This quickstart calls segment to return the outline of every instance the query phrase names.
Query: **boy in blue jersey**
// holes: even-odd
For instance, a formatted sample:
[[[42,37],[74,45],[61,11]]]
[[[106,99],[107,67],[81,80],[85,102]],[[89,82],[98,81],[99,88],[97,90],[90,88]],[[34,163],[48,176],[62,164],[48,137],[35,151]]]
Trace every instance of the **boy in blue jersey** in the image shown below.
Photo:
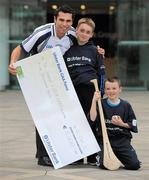
[[[138,159],[136,152],[132,146],[131,144],[131,140],[132,136],[131,132],[137,133],[138,131],[137,126],[137,122],[135,114],[130,104],[126,101],[118,97],[121,91],[121,85],[120,81],[117,77],[113,77],[108,79],[105,82],[105,93],[107,97],[103,99],[101,99],[104,114],[105,122],[110,142],[113,150],[115,154],[120,161],[124,166],[124,168],[132,170],[138,170],[140,167],[140,162]],[[100,117],[97,105],[97,102],[100,98],[100,94],[96,91],[93,96],[92,103],[89,115],[89,122],[92,126],[96,126],[96,138],[101,148],[101,151],[99,152],[99,156],[97,156],[97,165],[98,165],[102,168],[104,168],[103,163],[103,150],[102,133],[100,121]]]
[[[94,87],[92,83],[90,81],[93,79],[97,79],[99,85],[102,92],[103,94],[103,85],[102,87],[104,77],[105,75],[105,67],[103,62],[103,58],[98,52],[97,48],[90,39],[91,39],[94,33],[95,25],[94,21],[90,18],[81,18],[78,22],[78,24],[76,28],[76,41],[64,55],[64,57],[69,73],[75,89],[81,104],[85,114],[86,116],[89,111],[91,105],[92,99],[94,92]],[[88,157],[88,163],[92,165],[94,165],[96,161],[95,155],[92,155]],[[92,128],[93,132],[96,130]]]

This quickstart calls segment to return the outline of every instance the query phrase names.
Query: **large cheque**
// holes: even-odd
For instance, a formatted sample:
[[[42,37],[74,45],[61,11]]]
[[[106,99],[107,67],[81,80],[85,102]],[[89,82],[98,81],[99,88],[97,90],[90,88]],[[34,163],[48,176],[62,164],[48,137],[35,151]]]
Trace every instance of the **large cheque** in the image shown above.
[[[59,47],[54,48],[22,60],[15,63],[15,67],[17,68],[17,77],[23,93],[26,102],[38,131],[49,156],[53,164],[55,169],[60,168],[73,162],[99,151],[100,148],[96,140],[88,123],[77,96],[70,78],[62,56]]]

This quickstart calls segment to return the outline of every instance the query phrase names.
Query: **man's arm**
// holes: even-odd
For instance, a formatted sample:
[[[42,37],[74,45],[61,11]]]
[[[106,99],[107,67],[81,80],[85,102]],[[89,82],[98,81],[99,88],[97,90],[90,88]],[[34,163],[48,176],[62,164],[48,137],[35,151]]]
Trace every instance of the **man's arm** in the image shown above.
[[[16,68],[14,68],[13,63],[14,63],[20,59],[21,59],[21,58],[23,55],[23,51],[20,46],[19,44],[12,52],[11,54],[10,63],[8,67],[9,72],[13,75],[16,75]]]

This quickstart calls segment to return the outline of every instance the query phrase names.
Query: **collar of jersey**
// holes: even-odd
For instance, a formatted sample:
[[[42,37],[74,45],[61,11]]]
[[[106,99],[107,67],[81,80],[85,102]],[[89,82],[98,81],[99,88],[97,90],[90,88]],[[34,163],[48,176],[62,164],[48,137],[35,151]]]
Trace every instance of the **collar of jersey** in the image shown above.
[[[112,107],[115,107],[119,105],[120,104],[120,100],[119,98],[118,102],[114,103],[111,103],[113,102],[108,99],[107,100],[107,104]]]

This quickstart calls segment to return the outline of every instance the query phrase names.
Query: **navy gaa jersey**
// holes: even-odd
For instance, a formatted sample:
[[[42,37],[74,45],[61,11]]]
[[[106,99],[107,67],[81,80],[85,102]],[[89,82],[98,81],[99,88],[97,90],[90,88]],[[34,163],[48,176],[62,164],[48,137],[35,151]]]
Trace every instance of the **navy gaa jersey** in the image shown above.
[[[122,135],[123,137],[125,136],[129,138],[133,138],[132,137],[131,131],[137,133],[138,131],[137,126],[137,122],[136,117],[133,110],[131,106],[128,102],[121,99],[120,98],[120,103],[117,105],[113,106],[108,103],[107,98],[103,99],[102,98],[102,103],[104,114],[105,121],[107,129],[107,130],[109,137],[119,137],[119,139]],[[116,115],[120,116],[123,121],[124,122],[129,124],[130,128],[126,128],[115,125],[111,123],[111,120],[113,115]],[[96,131],[98,135],[98,136],[102,136],[100,121],[99,117],[99,113],[98,112],[98,116],[94,122],[89,121],[91,124],[91,126],[96,124]],[[98,108],[97,109],[98,111]]]
[[[75,44],[65,53],[64,57],[69,73],[74,85],[76,86],[82,84],[86,85],[90,85],[92,84],[90,81],[90,80],[95,79],[100,79],[98,78],[102,75],[105,75],[105,70],[104,72],[105,67],[102,59],[98,52],[96,45],[95,47],[92,41],[90,41],[83,45]]]
[[[35,29],[34,32],[21,43],[21,46],[25,52],[26,53],[36,54],[42,51],[47,49],[48,48],[52,48],[58,46],[59,46],[63,54],[69,49],[72,44],[73,46],[73,38],[75,38],[75,30],[72,26],[71,28],[65,35],[65,36],[60,39],[56,36],[55,25],[54,23],[50,23],[41,26]]]

